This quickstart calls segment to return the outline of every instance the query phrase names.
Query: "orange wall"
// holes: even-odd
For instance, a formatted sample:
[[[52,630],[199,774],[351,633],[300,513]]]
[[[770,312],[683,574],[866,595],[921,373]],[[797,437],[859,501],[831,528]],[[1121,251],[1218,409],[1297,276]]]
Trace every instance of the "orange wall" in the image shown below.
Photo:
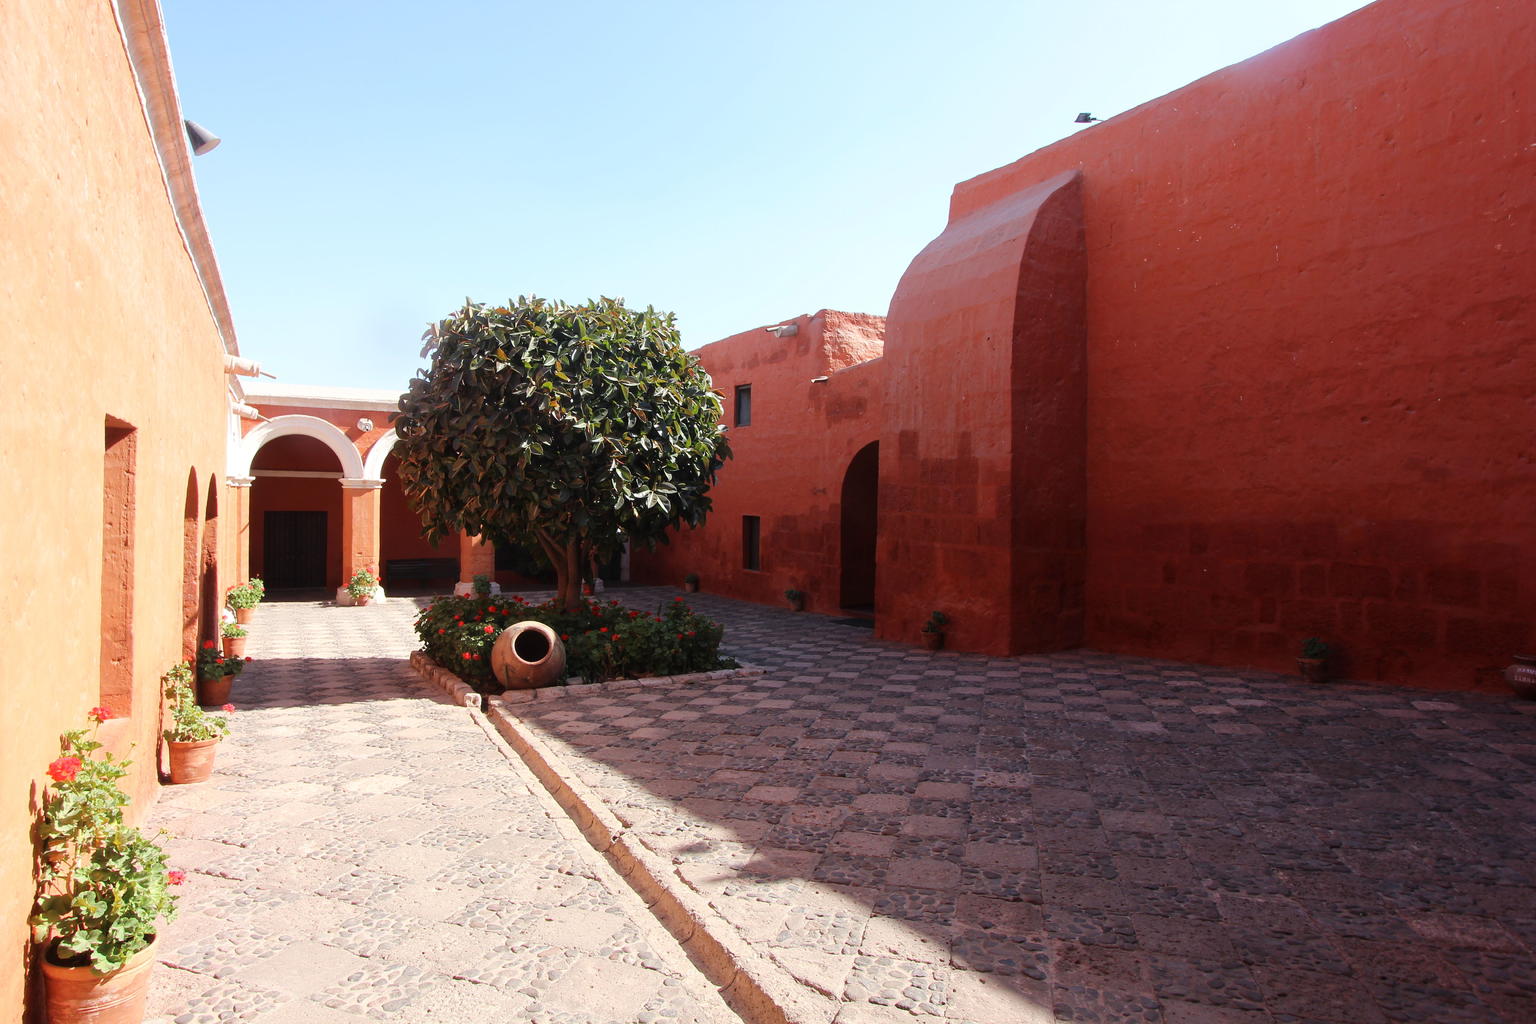
[[[20,1021],[24,1013],[26,927],[33,891],[32,829],[47,765],[58,753],[58,734],[86,725],[86,713],[100,698],[104,436],[109,415],[135,428],[131,629],[126,647],[111,653],[131,658],[132,701],[107,731],[113,749],[134,748],[135,770],[127,781],[140,816],[154,796],[159,676],[182,656],[185,599],[200,592],[199,580],[185,577],[189,551],[201,565],[203,531],[197,514],[190,539],[185,528],[188,504],[201,513],[211,488],[222,506],[225,415],[223,348],[173,215],[111,3],[46,4],[22,1],[0,4],[0,37],[11,41],[0,58],[0,136],[6,142],[0,165],[0,314],[0,364],[5,390],[5,429],[0,432],[0,559],[8,602],[0,623],[0,649],[6,652],[0,749],[0,1021]],[[216,602],[222,590],[215,566],[210,589]]]
[[[806,592],[809,610],[836,611],[840,581],[839,544],[840,493],[845,472],[859,448],[878,439],[885,390],[875,362],[864,362],[880,355],[883,318],[826,310],[796,319],[798,334],[780,340],[759,327],[694,351],[724,398],[727,424],[732,423],[735,387],[745,384],[753,388],[751,426],[728,429],[734,458],[725,464],[711,493],[714,505],[703,528],[687,531],[654,552],[632,551],[630,576],[637,581],[681,583],[684,574],[698,572],[704,590],[767,603],[784,603],[783,591],[792,587]],[[761,572],[742,568],[742,516],[761,517]],[[812,383],[813,377],[829,375],[826,383]]]

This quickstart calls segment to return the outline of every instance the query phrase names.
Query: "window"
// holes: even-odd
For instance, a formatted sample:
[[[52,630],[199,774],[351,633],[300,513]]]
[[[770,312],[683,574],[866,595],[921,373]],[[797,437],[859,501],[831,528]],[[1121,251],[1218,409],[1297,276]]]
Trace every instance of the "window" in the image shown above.
[[[750,425],[751,421],[751,385],[738,385],[735,389],[734,425],[738,427]]]
[[[743,516],[742,540],[744,569],[754,571],[760,570],[760,516]]]

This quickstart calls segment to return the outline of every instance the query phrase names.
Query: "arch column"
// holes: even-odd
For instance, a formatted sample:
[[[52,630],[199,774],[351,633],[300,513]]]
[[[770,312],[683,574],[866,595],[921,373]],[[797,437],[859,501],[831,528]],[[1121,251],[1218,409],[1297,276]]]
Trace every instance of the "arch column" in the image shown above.
[[[465,596],[473,593],[473,580],[475,575],[482,574],[492,577],[492,594],[500,594],[500,586],[494,581],[495,567],[495,546],[480,537],[461,532],[459,542],[460,579],[455,588],[455,596]]]
[[[251,487],[255,477],[230,475],[225,479],[229,490],[227,505],[230,510],[233,536],[231,540],[233,554],[234,578],[236,582],[248,580],[250,576],[250,515]]]
[[[373,478],[344,478],[340,480],[342,491],[342,579],[336,598],[338,604],[350,605],[354,602],[345,584],[357,570],[368,568],[378,577],[382,569],[379,564],[380,542],[380,490],[384,480]],[[386,597],[380,585],[375,590],[372,600],[379,601]]]

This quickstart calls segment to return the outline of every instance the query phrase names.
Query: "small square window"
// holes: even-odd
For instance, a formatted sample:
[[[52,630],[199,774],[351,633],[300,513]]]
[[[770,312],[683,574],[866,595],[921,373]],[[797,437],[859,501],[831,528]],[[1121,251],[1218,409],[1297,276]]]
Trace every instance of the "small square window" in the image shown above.
[[[760,516],[743,516],[742,529],[743,569],[754,571],[759,571],[761,567],[760,560]]]
[[[737,385],[735,391],[734,425],[738,427],[750,425],[752,408],[751,397],[751,385]]]

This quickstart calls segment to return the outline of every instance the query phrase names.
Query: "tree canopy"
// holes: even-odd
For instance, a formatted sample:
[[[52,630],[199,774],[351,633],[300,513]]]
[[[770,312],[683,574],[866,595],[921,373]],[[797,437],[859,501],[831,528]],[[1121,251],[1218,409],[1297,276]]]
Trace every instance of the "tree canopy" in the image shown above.
[[[649,546],[663,540],[669,527],[701,524],[711,506],[707,493],[729,452],[721,420],[721,400],[697,359],[683,352],[673,313],[631,310],[612,298],[575,306],[532,296],[499,306],[470,302],[428,329],[422,354],[432,362],[411,381],[393,417],[403,488],[433,542],[460,529],[495,541],[538,545],[556,568],[562,601],[569,607],[578,601],[581,570],[592,553],[608,554],[627,538]]]

